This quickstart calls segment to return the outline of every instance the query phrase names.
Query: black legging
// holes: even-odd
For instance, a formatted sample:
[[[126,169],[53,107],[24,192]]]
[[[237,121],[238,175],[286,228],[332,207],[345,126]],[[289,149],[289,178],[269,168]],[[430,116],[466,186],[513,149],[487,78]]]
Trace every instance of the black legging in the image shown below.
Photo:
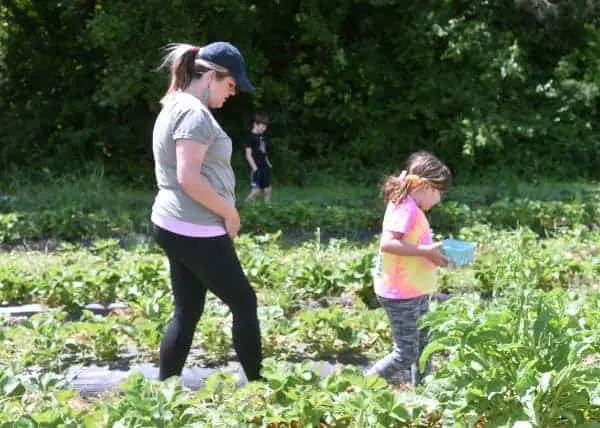
[[[197,323],[201,316],[204,308],[206,293],[209,289],[228,306],[232,314],[233,320],[232,335],[234,347],[248,380],[256,380],[261,378],[262,356],[260,331],[257,313],[257,303],[256,296],[245,275],[235,251],[232,240],[226,235],[208,238],[198,238],[182,236],[153,225],[153,231],[155,239],[165,252],[169,260],[171,283],[175,306],[172,320],[167,328],[160,347],[160,366],[159,379],[163,380],[171,376],[180,375],[190,350]]]

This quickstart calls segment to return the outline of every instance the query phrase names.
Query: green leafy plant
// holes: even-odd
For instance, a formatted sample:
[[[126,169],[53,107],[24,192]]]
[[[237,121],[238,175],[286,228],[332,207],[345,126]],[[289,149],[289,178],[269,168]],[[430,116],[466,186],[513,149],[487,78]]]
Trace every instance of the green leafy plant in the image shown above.
[[[596,327],[581,322],[581,317],[589,309],[584,300],[572,301],[577,305],[566,312],[566,306],[572,303],[563,292],[557,291],[547,294],[526,290],[502,303],[493,303],[488,306],[472,300],[452,300],[442,305],[442,309],[429,314],[423,324],[430,328],[432,339],[420,359],[421,370],[429,357],[437,352],[449,352],[449,359],[432,378],[425,388],[425,393],[434,396],[442,405],[447,423],[462,424],[488,423],[494,425],[529,421],[536,426],[565,426],[589,421],[589,412],[597,410],[590,392],[599,370],[584,363],[587,357],[598,353],[598,345],[590,341],[590,330]]]

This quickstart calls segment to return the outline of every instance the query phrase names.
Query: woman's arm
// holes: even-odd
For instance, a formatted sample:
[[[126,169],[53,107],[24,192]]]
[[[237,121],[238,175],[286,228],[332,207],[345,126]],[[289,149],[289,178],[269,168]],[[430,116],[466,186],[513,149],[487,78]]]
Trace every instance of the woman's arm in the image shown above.
[[[206,152],[209,146],[194,140],[181,139],[176,141],[177,179],[179,184],[183,191],[192,199],[224,219],[226,228],[230,236],[235,237],[239,229],[239,215],[235,206],[231,204],[219,195],[205,177],[199,172],[204,160]]]

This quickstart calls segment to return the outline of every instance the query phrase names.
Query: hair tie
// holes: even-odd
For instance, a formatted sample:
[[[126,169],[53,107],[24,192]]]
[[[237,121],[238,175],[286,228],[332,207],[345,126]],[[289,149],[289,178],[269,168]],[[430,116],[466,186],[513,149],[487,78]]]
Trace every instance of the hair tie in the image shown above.
[[[192,48],[192,52],[193,51],[195,55],[199,55],[197,54],[199,53],[201,48],[199,46],[195,46]]]
[[[417,175],[413,174],[409,174],[404,178],[410,183],[410,187],[413,188],[414,188],[417,186],[422,183],[422,182],[421,178]]]

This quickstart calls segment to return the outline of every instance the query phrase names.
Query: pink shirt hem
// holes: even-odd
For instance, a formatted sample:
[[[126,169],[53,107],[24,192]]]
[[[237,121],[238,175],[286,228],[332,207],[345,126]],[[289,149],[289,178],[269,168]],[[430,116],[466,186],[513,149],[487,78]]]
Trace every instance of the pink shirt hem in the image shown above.
[[[199,225],[170,217],[157,214],[153,212],[151,216],[151,221],[158,226],[169,231],[183,236],[192,237],[215,237],[227,234],[226,230],[223,226],[215,225]]]

